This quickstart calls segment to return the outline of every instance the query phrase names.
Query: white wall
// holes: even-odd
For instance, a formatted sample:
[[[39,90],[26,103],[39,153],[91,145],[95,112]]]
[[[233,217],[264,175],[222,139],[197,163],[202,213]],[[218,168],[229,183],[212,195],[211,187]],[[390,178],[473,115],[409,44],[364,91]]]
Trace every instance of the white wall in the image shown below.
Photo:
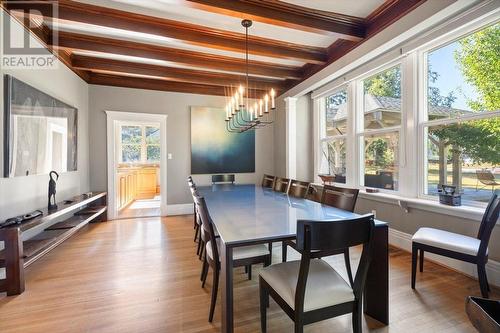
[[[225,103],[225,97],[124,88],[91,85],[89,90],[90,112],[90,144],[91,148],[90,159],[91,188],[95,190],[106,190],[107,183],[106,162],[106,117],[104,111],[119,111],[168,115],[167,142],[167,151],[172,154],[172,159],[168,160],[167,175],[167,205],[184,204],[192,202],[186,183],[186,179],[191,170],[190,159],[190,106],[223,107]],[[273,143],[274,139],[273,126],[256,131],[256,172],[251,174],[236,174],[236,181],[240,183],[251,183],[260,182],[264,173],[274,173]],[[211,179],[209,175],[195,175],[194,180],[198,185],[209,184]]]
[[[78,109],[78,170],[61,174],[57,186],[57,200],[60,201],[66,198],[89,191],[89,177],[88,160],[89,156],[88,141],[88,85],[64,65],[59,62],[56,69],[10,69],[0,68],[1,77],[0,84],[0,103],[3,111],[3,75],[8,74],[35,87],[40,90]],[[48,175],[34,175],[25,177],[5,178],[0,178],[0,221],[6,218],[26,213],[47,205],[48,181]],[[0,120],[0,147],[3,147],[4,118],[2,113]],[[22,26],[17,23],[11,28],[15,31],[21,31]],[[3,151],[0,155],[0,169],[3,165]],[[14,36],[21,36],[19,32]],[[37,43],[33,38],[32,43]],[[3,169],[0,174],[3,175]]]

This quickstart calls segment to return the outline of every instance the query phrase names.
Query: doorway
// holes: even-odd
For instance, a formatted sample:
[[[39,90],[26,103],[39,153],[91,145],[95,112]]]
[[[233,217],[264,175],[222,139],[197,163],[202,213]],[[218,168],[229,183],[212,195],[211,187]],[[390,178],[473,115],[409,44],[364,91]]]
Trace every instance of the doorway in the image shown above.
[[[108,158],[108,177],[109,219],[115,219],[160,216],[166,215],[166,197],[167,193],[166,170],[166,125],[167,115],[106,111],[107,116]]]

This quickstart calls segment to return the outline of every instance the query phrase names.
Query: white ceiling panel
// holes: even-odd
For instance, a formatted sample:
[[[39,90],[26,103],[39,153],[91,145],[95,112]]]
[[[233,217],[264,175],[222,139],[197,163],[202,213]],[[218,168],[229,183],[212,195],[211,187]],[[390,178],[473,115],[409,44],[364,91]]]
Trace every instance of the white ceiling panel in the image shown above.
[[[366,17],[385,2],[385,0],[280,0],[280,1],[295,5],[323,11],[332,12],[353,16],[365,18]]]

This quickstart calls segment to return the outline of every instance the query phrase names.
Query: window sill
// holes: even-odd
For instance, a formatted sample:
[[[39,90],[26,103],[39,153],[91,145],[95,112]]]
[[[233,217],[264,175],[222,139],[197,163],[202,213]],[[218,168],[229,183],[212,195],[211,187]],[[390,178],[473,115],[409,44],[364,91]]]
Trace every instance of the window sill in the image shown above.
[[[449,215],[472,220],[477,221],[481,221],[486,207],[462,206],[449,206],[441,204],[436,200],[419,198],[409,198],[391,194],[383,193],[368,193],[362,190],[358,193],[361,198],[387,203],[398,205],[401,203],[406,203],[409,208],[414,208],[428,211],[440,214]]]

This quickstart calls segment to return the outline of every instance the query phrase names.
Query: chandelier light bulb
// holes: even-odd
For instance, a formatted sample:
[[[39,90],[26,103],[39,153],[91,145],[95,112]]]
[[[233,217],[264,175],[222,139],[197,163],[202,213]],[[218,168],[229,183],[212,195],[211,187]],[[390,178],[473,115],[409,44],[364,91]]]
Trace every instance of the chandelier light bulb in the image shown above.
[[[271,94],[271,109],[275,109],[275,93],[274,89],[271,89],[270,96]]]
[[[241,84],[239,87],[239,88],[240,104],[239,102],[240,106],[243,106],[244,105],[243,101],[244,95],[244,88]]]
[[[266,94],[264,98],[265,106],[264,111],[265,109],[265,113],[268,113],[269,112],[269,108],[268,104],[269,100],[269,96]]]
[[[262,117],[263,115],[263,102],[261,98],[259,101],[259,117]]]
[[[236,92],[234,97],[235,105],[235,110],[238,111],[239,111],[240,108],[239,107],[240,103],[239,105],[239,96],[238,92]]]

